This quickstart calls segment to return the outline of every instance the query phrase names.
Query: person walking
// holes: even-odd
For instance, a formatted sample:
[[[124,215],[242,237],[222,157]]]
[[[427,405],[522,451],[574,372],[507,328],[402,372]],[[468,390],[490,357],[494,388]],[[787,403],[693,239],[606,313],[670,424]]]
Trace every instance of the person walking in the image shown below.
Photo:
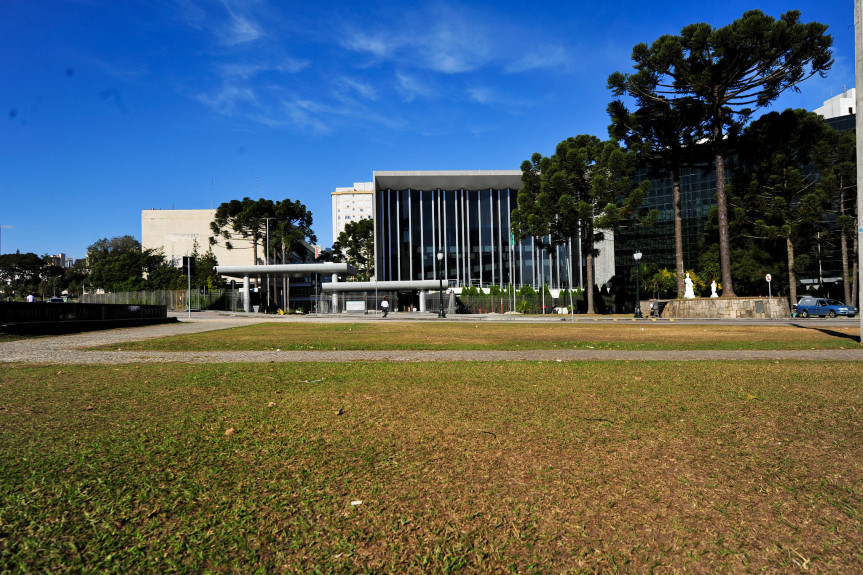
[[[389,304],[386,298],[387,297],[383,297],[380,305],[381,305],[382,310],[383,314],[383,318],[386,318],[388,313],[389,308]]]

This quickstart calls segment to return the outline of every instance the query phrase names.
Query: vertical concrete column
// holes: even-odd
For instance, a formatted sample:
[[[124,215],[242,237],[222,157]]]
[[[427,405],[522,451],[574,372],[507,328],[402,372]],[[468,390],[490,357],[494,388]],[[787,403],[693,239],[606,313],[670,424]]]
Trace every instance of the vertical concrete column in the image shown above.
[[[244,291],[243,296],[243,306],[244,312],[248,313],[251,311],[250,296],[250,280],[248,275],[244,275],[243,284]]]
[[[428,290],[420,290],[420,295],[419,299],[420,303],[419,311],[421,312],[425,312],[426,310],[426,300],[428,292]]]
[[[334,290],[331,297],[332,305],[332,313],[337,313],[338,309],[338,292]],[[335,272],[332,275],[332,283],[334,284],[338,283],[338,276]]]

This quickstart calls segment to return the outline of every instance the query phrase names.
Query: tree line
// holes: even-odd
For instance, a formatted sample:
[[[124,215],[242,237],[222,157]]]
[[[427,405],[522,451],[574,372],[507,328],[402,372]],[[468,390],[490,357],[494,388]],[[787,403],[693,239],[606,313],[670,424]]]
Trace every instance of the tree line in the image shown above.
[[[224,281],[213,269],[219,263],[211,248],[221,242],[229,249],[235,249],[233,243],[238,239],[251,242],[253,261],[249,264],[262,263],[264,252],[269,247],[268,261],[272,263],[288,263],[292,261],[307,261],[310,257],[309,243],[317,241],[312,228],[312,215],[301,202],[288,199],[278,201],[244,198],[223,203],[218,208],[210,227],[213,234],[207,241],[206,252],[196,241],[190,254],[197,261],[190,280],[180,262],[170,261],[160,249],[144,248],[138,240],[129,235],[99,239],[87,248],[87,259],[80,259],[70,268],[54,265],[53,256],[17,253],[0,255],[0,286],[4,300],[13,299],[23,300],[30,293],[45,297],[63,294],[75,295],[91,291],[120,292],[162,290],[185,290],[190,285],[195,290],[213,290],[223,287]]]

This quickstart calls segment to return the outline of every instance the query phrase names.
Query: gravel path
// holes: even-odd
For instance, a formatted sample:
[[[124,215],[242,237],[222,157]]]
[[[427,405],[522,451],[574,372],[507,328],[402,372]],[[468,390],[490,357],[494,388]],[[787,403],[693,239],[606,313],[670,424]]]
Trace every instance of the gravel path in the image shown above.
[[[283,318],[271,319],[251,316],[196,315],[190,320],[181,317],[180,323],[89,332],[63,336],[43,337],[0,343],[0,363],[92,364],[164,363],[291,362],[396,361],[415,362],[448,361],[568,361],[591,360],[623,361],[760,360],[790,361],[805,360],[828,361],[863,361],[863,349],[835,350],[767,351],[756,350],[738,351],[718,351],[710,350],[686,351],[552,350],[514,351],[499,350],[489,351],[271,351],[179,352],[141,351],[89,351],[85,348],[183,334],[197,333],[268,321],[287,321]]]

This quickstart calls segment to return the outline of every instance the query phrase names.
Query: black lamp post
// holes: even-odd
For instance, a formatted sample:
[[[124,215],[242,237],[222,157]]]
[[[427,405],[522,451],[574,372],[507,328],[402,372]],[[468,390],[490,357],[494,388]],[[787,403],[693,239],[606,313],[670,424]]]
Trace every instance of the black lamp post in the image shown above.
[[[637,251],[632,255],[636,263],[636,294],[635,311],[634,318],[638,319],[643,318],[642,312],[640,304],[640,260],[643,254],[639,251]]]
[[[443,310],[443,296],[442,281],[443,271],[442,267],[443,253],[441,250],[437,254],[438,265],[439,285],[439,309],[438,318],[446,318],[445,314]]]

